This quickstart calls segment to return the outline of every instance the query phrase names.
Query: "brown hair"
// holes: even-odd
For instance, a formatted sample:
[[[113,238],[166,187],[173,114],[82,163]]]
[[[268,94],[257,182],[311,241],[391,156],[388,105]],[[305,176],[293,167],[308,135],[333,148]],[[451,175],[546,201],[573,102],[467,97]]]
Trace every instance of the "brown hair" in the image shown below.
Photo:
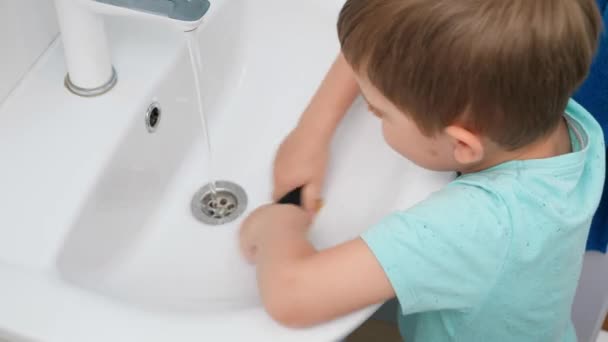
[[[524,146],[551,132],[557,125],[566,107],[569,98],[586,76],[596,50],[601,27],[601,18],[594,0],[347,0],[341,12],[338,23],[338,32],[344,56],[356,72],[365,76],[386,98],[411,117],[425,134],[431,135],[456,122],[491,139],[505,148],[514,149]]]

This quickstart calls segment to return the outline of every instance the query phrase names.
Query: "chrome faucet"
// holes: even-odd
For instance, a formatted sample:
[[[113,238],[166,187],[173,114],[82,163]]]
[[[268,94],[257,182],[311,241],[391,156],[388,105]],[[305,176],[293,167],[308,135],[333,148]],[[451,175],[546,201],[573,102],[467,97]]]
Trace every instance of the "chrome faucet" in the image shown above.
[[[65,85],[74,94],[87,97],[101,95],[112,89],[117,82],[118,77],[112,65],[102,15],[121,15],[168,22],[183,31],[190,31],[196,29],[201,23],[210,6],[209,0],[55,0],[59,25],[62,37],[67,68],[68,72],[65,79]]]

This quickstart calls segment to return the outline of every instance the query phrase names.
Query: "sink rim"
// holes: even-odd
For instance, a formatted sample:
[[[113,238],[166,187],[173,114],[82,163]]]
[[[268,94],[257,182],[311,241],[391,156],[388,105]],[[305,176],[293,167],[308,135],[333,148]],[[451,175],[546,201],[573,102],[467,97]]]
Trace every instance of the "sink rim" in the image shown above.
[[[7,310],[0,309],[0,331],[28,340],[57,341],[95,341],[120,340],[119,336],[127,336],[127,340],[166,341],[171,337],[180,336],[180,341],[198,341],[206,336],[223,336],[227,338],[239,336],[247,336],[252,340],[266,340],[274,338],[287,338],[291,341],[336,340],[345,337],[349,332],[368,318],[380,305],[373,305],[333,321],[312,328],[294,330],[280,326],[269,317],[261,307],[204,317],[170,313],[148,312],[129,307],[109,298],[96,295],[71,285],[60,279],[56,273],[47,273],[7,264],[0,264],[0,279],[8,279],[0,284],[0,301]],[[24,287],[31,291],[25,304],[19,300]],[[87,318],[83,320],[82,307],[87,307]],[[91,331],[106,333],[94,337],[90,335]],[[234,327],[238,327],[236,334]]]

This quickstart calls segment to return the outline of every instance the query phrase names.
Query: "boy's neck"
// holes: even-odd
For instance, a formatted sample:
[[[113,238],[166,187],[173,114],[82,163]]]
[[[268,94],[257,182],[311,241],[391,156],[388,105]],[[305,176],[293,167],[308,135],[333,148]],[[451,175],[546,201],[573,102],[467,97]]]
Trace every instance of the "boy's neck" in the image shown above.
[[[566,119],[562,118],[556,129],[551,133],[535,142],[524,147],[513,151],[507,151],[497,146],[493,146],[488,149],[488,157],[484,158],[481,162],[460,172],[464,174],[478,172],[498,165],[509,161],[518,160],[526,160],[550,158],[565,154],[572,152],[572,144]]]

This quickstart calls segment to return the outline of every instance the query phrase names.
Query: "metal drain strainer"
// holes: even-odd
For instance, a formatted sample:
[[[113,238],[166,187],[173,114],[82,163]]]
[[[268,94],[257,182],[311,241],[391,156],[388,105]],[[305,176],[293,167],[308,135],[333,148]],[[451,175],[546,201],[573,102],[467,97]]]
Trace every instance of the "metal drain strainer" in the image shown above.
[[[210,184],[206,185],[196,192],[191,202],[191,207],[192,213],[196,219],[206,224],[213,225],[220,225],[231,222],[237,218],[246,210],[247,204],[247,196],[242,187],[234,183],[225,181],[216,181],[215,186],[216,191],[214,195]]]

